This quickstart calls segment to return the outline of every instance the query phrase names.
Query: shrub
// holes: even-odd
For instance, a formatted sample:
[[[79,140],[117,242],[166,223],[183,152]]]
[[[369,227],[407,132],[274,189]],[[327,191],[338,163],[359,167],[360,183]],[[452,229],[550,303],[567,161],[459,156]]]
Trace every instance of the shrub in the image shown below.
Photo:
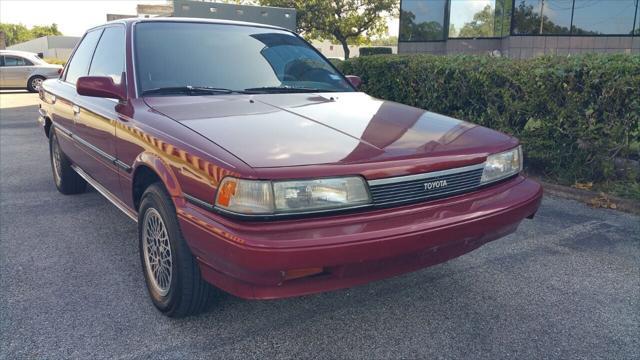
[[[359,55],[362,56],[380,55],[385,54],[392,54],[392,49],[389,47],[361,47],[359,50]]]
[[[519,138],[525,149],[526,165],[528,169],[564,182],[609,180],[615,177],[614,158],[638,159],[637,145],[640,138],[640,56],[591,54],[577,57],[544,57],[527,60],[516,60],[464,55],[448,57],[425,55],[378,56],[354,58],[339,65],[344,73],[358,75],[364,80],[361,90],[373,96],[403,103],[472,122],[511,134]],[[634,169],[627,169],[622,176],[634,180],[638,175]]]
[[[43,60],[48,63],[51,64],[56,64],[64,66],[66,63],[66,61],[53,58],[44,58]]]
[[[331,58],[329,59],[328,59],[333,65],[339,69],[341,68],[344,61],[344,60],[339,59],[335,58]]]

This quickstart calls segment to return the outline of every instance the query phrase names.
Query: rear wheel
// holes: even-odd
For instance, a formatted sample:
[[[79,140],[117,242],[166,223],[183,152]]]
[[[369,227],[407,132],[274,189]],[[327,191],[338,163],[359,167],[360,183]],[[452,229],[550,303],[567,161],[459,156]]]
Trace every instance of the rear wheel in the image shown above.
[[[205,310],[209,304],[212,297],[213,288],[203,280],[198,265],[181,233],[177,219],[174,205],[161,183],[155,183],[147,188],[142,197],[138,218],[139,249],[143,271],[149,294],[154,304],[161,312],[170,317],[182,317],[199,313]]]
[[[42,84],[45,79],[45,77],[37,75],[31,77],[28,81],[27,86],[27,90],[30,92],[38,92]]]
[[[84,192],[87,184],[85,180],[76,173],[71,167],[71,162],[62,151],[60,148],[55,128],[51,128],[51,132],[49,145],[50,149],[50,158],[54,181],[58,191],[64,194],[76,194]]]

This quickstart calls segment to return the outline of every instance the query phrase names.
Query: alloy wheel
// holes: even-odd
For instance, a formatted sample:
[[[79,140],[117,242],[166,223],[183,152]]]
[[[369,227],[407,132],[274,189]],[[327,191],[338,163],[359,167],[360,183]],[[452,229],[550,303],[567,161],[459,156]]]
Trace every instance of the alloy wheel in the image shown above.
[[[38,91],[40,88],[43,82],[43,79],[41,78],[35,77],[31,82],[31,86],[34,90]]]
[[[162,218],[157,210],[153,208],[148,208],[144,216],[143,223],[143,252],[146,271],[152,287],[156,292],[162,296],[166,296],[170,290],[172,274],[172,257],[171,246],[168,234],[167,228]]]

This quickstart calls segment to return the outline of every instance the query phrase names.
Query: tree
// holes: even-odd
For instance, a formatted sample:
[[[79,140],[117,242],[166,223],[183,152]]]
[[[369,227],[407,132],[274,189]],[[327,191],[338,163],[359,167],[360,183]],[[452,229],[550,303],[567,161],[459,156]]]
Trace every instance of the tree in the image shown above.
[[[0,31],[3,31],[5,34],[5,38],[6,46],[9,46],[18,43],[30,40],[31,39],[31,35],[28,29],[24,25],[20,24],[8,24],[2,23],[4,24],[0,24]]]
[[[48,26],[44,25],[45,26],[34,26],[30,31],[33,37],[33,38],[37,38],[45,36],[56,35],[62,35],[62,34],[58,29],[57,24],[54,23]]]
[[[21,24],[16,24],[0,23],[0,31],[4,31],[5,35],[6,46],[10,46],[19,43],[31,40],[39,37],[51,35],[63,35],[58,29],[55,23],[49,26],[35,26],[30,30]]]
[[[348,43],[359,43],[366,40],[366,37],[385,34],[387,30],[385,15],[393,15],[398,8],[398,0],[258,0],[260,5],[295,8],[297,12],[297,30],[309,39],[324,39],[335,40],[342,45],[345,55],[345,59],[349,58],[350,53]]]

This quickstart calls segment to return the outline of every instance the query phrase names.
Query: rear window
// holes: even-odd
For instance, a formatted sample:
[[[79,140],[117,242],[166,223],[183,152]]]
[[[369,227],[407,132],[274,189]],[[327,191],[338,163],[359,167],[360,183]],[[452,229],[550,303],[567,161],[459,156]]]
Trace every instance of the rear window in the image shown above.
[[[4,66],[30,66],[34,64],[30,61],[22,57],[6,55],[5,57],[4,55]]]

